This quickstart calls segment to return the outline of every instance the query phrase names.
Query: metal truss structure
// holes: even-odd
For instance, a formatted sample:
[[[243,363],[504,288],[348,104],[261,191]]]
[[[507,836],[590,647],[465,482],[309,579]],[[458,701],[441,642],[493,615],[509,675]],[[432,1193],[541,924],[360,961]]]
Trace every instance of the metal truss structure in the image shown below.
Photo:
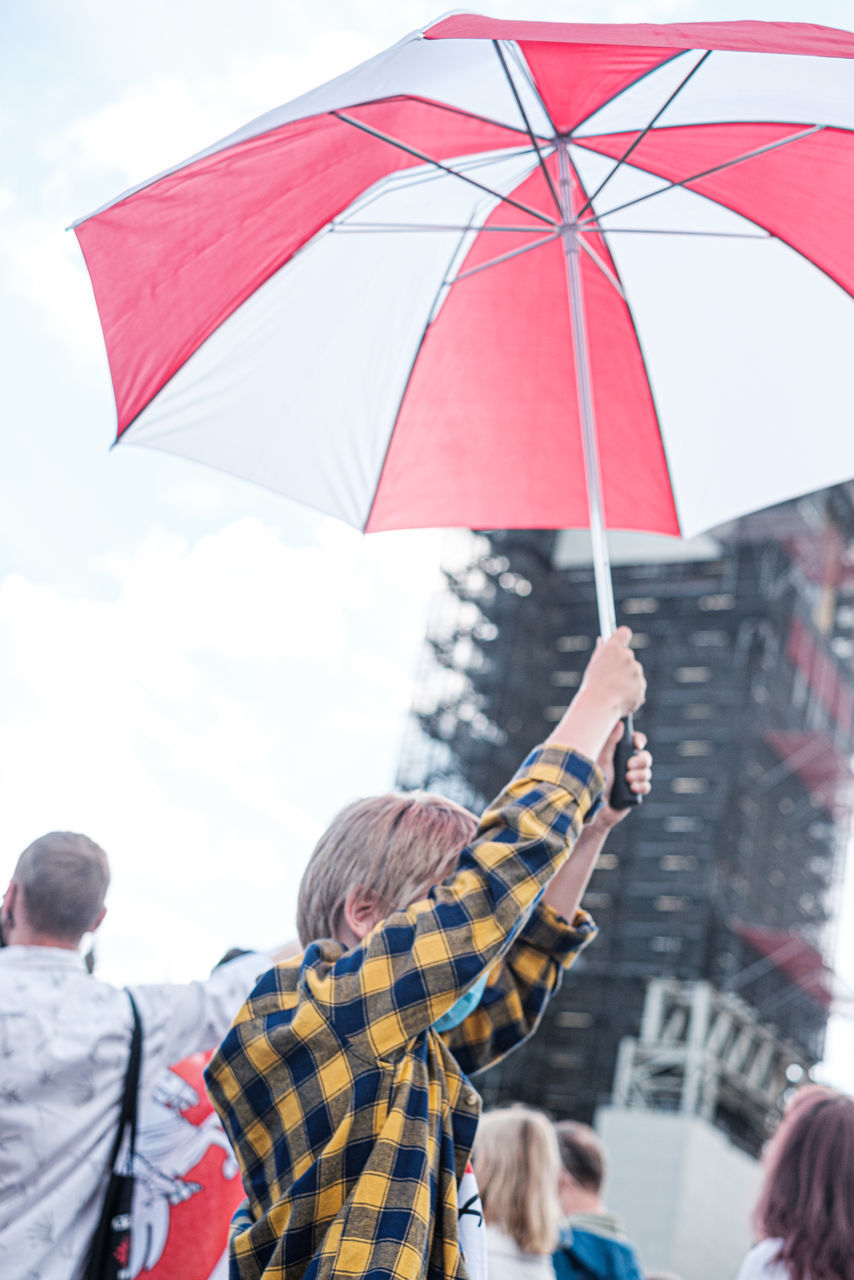
[[[757,1012],[736,995],[719,993],[707,982],[681,982],[658,978],[648,984],[639,1037],[626,1037],[620,1043],[615,1072],[613,1102],[618,1107],[671,1110],[698,1116],[727,1130],[769,1131],[778,1117],[787,1094],[807,1074],[811,1064],[794,1045],[783,1040],[759,1020]]]

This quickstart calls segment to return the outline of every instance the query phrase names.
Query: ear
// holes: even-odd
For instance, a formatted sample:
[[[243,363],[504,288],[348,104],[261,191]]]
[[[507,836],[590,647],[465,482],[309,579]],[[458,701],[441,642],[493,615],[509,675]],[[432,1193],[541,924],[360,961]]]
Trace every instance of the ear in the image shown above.
[[[101,910],[94,923],[88,932],[95,932],[99,927],[103,921],[107,913],[107,909],[105,905]]]
[[[14,911],[18,886],[13,879],[8,886],[0,906],[0,917],[7,928],[12,925],[14,917]]]
[[[559,1202],[564,1213],[569,1213],[579,1188],[577,1182],[562,1164],[558,1173],[557,1190]]]
[[[355,885],[347,892],[343,909],[343,923],[354,941],[361,941],[379,921],[383,919],[388,913],[377,893],[366,886]]]

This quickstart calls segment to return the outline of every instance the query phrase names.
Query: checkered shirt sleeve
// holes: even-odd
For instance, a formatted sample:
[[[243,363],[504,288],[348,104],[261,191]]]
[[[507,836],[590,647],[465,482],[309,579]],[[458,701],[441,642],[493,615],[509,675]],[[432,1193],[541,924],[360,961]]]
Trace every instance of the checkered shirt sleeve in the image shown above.
[[[496,1063],[535,1031],[551,997],[559,987],[564,973],[599,931],[587,912],[577,911],[571,925],[547,904],[538,904],[502,961],[491,969],[485,991],[477,1008],[459,1025],[441,1036],[467,1076],[481,1071]]]

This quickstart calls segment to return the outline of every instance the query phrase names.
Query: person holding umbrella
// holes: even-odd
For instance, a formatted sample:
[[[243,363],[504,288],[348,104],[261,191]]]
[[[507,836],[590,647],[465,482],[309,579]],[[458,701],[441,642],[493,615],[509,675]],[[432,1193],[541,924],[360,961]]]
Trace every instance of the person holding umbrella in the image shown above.
[[[362,1274],[451,1276],[479,1274],[476,1238],[461,1249],[460,1204],[473,1202],[471,1190],[460,1191],[477,1127],[480,1100],[466,1075],[489,1066],[532,1033],[562,974],[596,930],[578,904],[609,828],[623,815],[602,802],[604,780],[623,730],[619,720],[642,704],[646,688],[642,668],[629,647],[630,631],[622,627],[595,649],[578,693],[556,728],[528,759],[478,823],[470,813],[436,796],[388,796],[356,802],[336,818],[317,845],[303,877],[297,913],[303,956],[270,970],[259,982],[206,1072],[207,1088],[238,1156],[248,1197],[233,1220],[230,1251],[232,1277]],[[639,734],[625,776],[636,795],[650,790],[651,759]]]

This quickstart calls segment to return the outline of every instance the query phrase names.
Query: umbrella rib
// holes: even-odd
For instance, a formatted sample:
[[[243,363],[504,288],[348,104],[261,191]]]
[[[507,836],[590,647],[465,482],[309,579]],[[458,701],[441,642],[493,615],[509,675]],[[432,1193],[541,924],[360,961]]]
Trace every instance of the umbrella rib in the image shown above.
[[[579,248],[588,255],[591,260],[627,305],[627,298],[615,266],[613,271],[608,265],[592,247],[589,241],[579,234],[578,239]],[[594,233],[599,234],[603,244],[607,247],[607,241],[603,232],[599,227],[582,225],[576,228],[577,233]],[[586,195],[584,186],[581,177],[574,163],[570,160],[571,167],[582,195]],[[586,205],[590,202],[587,198]]]
[[[462,173],[421,151],[340,111],[334,110],[329,113],[341,121],[397,148],[431,165],[493,197],[551,226],[557,226],[554,220],[541,212],[529,207]]]
[[[335,221],[336,226],[341,225],[364,213],[373,205],[390,193],[409,191],[427,184],[443,180],[445,175],[442,171],[424,166],[416,166],[410,169],[396,172],[355,199],[345,211]],[[530,146],[526,145],[500,152],[477,155],[458,162],[459,171],[464,172],[492,166],[503,161],[530,157]]]
[[[394,180],[384,184],[380,192],[373,189],[353,201],[350,207],[355,212],[364,210],[390,190],[397,191],[410,189],[439,180],[444,176],[441,171],[415,167],[408,171],[402,171],[392,176]],[[459,163],[458,172],[463,172],[492,166],[504,159],[514,159],[529,155],[530,147],[526,145],[499,152],[478,155]]]
[[[588,208],[592,208],[593,202],[616,174],[634,150],[647,135],[664,113],[677,97],[706,60],[711,56],[712,50],[707,50],[699,60],[691,69],[644,128],[631,143],[621,157],[617,159],[611,170],[603,179],[595,191],[590,194],[576,215],[579,221]]]
[[[582,251],[586,253],[623,300],[626,301],[626,296],[622,286],[618,278],[588,243],[583,240],[579,240],[579,246]]]
[[[330,230],[348,232],[458,232],[471,231],[481,233],[511,232],[529,234],[542,232],[544,228],[537,226],[493,225],[485,224],[479,225],[412,223],[357,223],[349,221],[333,221],[330,225]]]
[[[404,101],[416,103],[468,119],[491,125],[498,128],[522,135],[524,130],[498,119],[488,116],[439,100],[424,97],[418,94],[410,94],[402,92],[384,96],[366,99],[348,104],[349,108],[379,105],[394,101],[402,102]]]
[[[523,56],[516,42],[509,42],[508,52],[511,54],[520,74],[527,84],[540,106],[553,132],[553,136],[557,137],[559,132],[548,108],[536,83],[526,60]]]
[[[607,228],[607,235],[622,234],[689,236],[707,238],[729,238],[767,241],[774,238],[770,232],[721,232],[697,230],[660,228],[656,229],[648,228]],[[604,229],[594,223],[587,223],[578,229],[579,234],[604,234]]]
[[[665,186],[605,211],[599,214],[593,213],[593,217],[585,219],[585,224],[590,224],[639,204],[676,188],[685,187],[689,184],[805,138],[824,130],[828,126],[817,124],[787,137],[748,152],[715,166],[682,179],[668,181]],[[584,145],[576,141],[576,145]]]
[[[496,265],[517,257],[532,250],[553,242],[560,237],[560,232],[555,232],[536,241],[509,251],[457,275],[451,280],[445,282],[451,285],[457,283]]]
[[[661,432],[661,421],[648,365],[632,310],[631,304],[623,288],[616,260],[611,256],[613,271],[619,288],[619,292],[630,324],[645,377],[654,419],[658,429],[665,469],[669,480],[671,474],[671,469],[664,438]],[[582,195],[586,197],[586,191],[580,174],[570,155],[567,147],[567,157]],[[681,519],[671,485],[673,509],[677,527],[681,529]],[[599,233],[605,249],[610,253],[606,230],[599,227]],[[578,243],[581,249],[589,249],[588,245],[579,234]],[[575,228],[577,233],[586,230],[583,225]]]
[[[559,198],[551,175],[548,170],[544,157],[514,81],[511,75],[502,49],[498,40],[493,40],[492,44],[498,57],[532,144],[536,152],[540,167],[552,196],[557,211],[562,217],[562,211]]]

